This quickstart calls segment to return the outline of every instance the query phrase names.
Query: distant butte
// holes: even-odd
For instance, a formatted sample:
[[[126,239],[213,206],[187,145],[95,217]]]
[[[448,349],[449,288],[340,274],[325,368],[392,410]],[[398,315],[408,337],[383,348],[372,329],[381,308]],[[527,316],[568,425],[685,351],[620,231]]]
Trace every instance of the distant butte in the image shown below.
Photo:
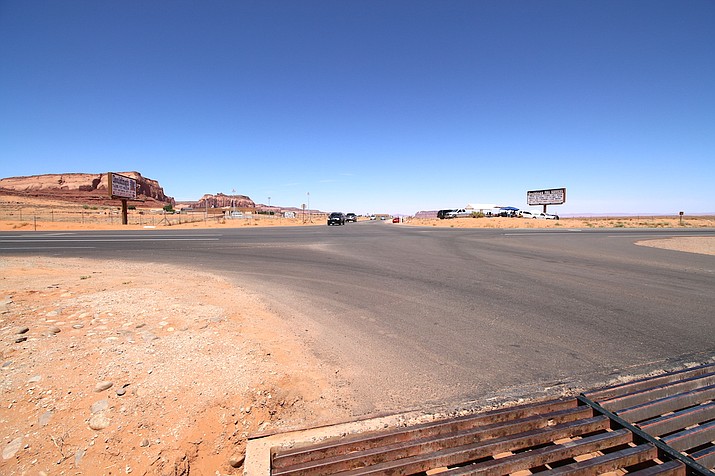
[[[255,208],[256,204],[248,196],[242,195],[227,195],[222,193],[218,193],[214,195],[210,194],[205,194],[197,203],[196,208],[224,208],[228,207],[245,208]]]

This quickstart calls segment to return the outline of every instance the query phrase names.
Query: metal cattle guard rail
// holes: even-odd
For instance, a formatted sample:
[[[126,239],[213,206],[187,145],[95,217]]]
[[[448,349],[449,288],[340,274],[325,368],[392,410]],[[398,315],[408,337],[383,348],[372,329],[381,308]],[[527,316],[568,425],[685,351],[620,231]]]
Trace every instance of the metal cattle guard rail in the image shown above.
[[[329,475],[506,475],[574,475],[607,473],[611,475],[712,475],[715,464],[715,364],[697,367],[585,393],[577,397],[530,404],[472,415],[398,428],[368,431],[326,439],[318,443],[308,443],[292,440],[288,446],[277,444],[266,454],[268,471],[254,471],[251,460],[251,440],[245,468],[247,474],[304,476]]]

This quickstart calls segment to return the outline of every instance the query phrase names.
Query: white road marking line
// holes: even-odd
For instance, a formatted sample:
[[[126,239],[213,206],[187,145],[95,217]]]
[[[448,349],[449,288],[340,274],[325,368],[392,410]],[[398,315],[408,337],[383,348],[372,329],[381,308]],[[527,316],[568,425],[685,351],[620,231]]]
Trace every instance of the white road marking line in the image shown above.
[[[581,232],[584,230],[578,229],[562,229],[564,230],[550,232],[536,231],[532,232],[514,233],[504,233],[503,236],[538,236],[542,235],[561,234],[566,234],[576,232]]]
[[[649,238],[671,237],[679,237],[685,235],[673,234],[653,234],[631,235],[627,235],[607,235],[608,238],[646,238],[651,239]]]
[[[219,241],[219,238],[156,238],[101,238],[89,239],[85,238],[81,239],[38,239],[16,240],[0,239],[0,243],[38,243],[49,242],[53,243],[72,242],[143,242],[166,241]]]
[[[56,247],[44,246],[39,246],[37,247],[20,247],[4,248],[0,248],[0,250],[8,250],[12,251],[19,250],[35,250],[56,249],[96,249],[96,247],[86,246],[78,246],[74,247],[70,246],[60,246]]]

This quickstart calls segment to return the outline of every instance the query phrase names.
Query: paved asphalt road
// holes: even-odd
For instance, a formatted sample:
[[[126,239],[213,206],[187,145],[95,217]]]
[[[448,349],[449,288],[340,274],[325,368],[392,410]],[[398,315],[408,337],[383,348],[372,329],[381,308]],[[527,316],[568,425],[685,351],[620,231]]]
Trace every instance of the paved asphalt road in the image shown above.
[[[633,245],[637,240],[675,236],[715,236],[715,230],[513,230],[416,228],[377,222],[363,222],[342,227],[249,228],[225,230],[150,230],[118,232],[0,233],[0,256],[37,254],[56,256],[127,259],[188,265],[221,274],[262,295],[355,394],[357,413],[400,410],[527,395],[556,394],[565,389],[599,385],[620,374],[635,374],[688,362],[704,362],[715,357],[715,257]]]

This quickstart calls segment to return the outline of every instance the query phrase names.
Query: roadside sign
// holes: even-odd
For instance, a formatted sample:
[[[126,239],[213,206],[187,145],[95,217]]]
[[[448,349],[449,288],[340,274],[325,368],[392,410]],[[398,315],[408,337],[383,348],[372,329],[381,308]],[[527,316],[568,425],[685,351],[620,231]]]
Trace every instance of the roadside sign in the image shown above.
[[[132,199],[136,199],[136,180],[116,173],[108,172],[108,190],[110,198]]]
[[[531,206],[536,205],[556,205],[565,203],[566,199],[566,188],[559,188],[557,189],[551,189],[531,191],[527,191],[527,204]]]
[[[122,224],[127,225],[128,223],[128,208],[127,201],[131,199],[136,200],[136,180],[116,173],[108,172],[108,191],[110,198],[117,199],[115,198],[121,199],[122,209]]]

